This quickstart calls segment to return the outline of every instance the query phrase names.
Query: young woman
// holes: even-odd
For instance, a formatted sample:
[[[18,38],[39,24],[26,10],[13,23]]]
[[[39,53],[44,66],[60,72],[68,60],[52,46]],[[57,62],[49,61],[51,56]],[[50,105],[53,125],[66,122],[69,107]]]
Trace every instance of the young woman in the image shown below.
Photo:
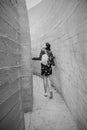
[[[34,60],[40,60],[41,64],[41,74],[43,77],[44,90],[45,92],[44,96],[47,97],[48,95],[47,91],[49,91],[49,95],[50,93],[49,98],[52,98],[53,96],[53,94],[50,81],[50,75],[52,75],[52,65],[55,66],[54,59],[54,57],[51,50],[51,46],[50,43],[46,43],[44,48],[42,48],[40,53],[39,57],[35,57],[31,59]],[[46,54],[48,56],[48,60],[46,64],[43,63],[42,60],[44,54]]]

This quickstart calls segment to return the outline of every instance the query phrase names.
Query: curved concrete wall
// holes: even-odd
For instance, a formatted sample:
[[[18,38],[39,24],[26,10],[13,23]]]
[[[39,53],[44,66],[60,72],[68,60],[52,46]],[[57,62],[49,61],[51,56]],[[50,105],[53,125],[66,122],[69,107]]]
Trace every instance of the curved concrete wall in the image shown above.
[[[81,130],[86,130],[87,128],[87,68],[87,38],[87,1],[85,0],[51,0],[53,1],[47,0],[43,0],[40,4],[33,8],[29,11],[30,27],[31,36],[32,42],[32,54],[33,56],[37,54],[38,55],[40,50],[40,46],[45,42],[49,42],[51,43],[53,52],[56,57],[56,66],[53,72],[53,76],[52,81],[54,85],[55,85],[57,89],[62,95],[77,124],[78,128]],[[35,63],[33,69],[34,67],[34,73],[40,73],[40,65],[39,63]],[[39,64],[39,69],[38,67]]]
[[[31,65],[30,60],[31,56],[30,49],[30,38],[28,26],[29,26],[28,20],[26,7],[25,2],[24,0],[0,0],[0,130],[24,130],[24,115],[23,113],[31,110],[32,108],[32,82],[31,77],[32,79],[31,73],[31,69],[30,71]],[[25,27],[24,25],[25,23]]]

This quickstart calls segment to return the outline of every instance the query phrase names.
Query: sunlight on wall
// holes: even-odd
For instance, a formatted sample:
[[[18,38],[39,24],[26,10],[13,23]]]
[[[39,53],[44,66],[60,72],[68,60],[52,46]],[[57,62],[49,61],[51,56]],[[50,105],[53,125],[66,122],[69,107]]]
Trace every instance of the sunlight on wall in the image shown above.
[[[33,7],[42,1],[43,0],[26,0],[27,9],[29,9]]]

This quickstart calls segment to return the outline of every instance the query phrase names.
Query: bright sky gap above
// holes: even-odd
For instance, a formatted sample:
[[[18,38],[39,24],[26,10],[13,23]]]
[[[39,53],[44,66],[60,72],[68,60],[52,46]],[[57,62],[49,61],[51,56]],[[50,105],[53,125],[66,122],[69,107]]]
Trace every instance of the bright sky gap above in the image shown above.
[[[31,8],[35,6],[41,2],[43,0],[26,0],[27,9],[29,10]]]

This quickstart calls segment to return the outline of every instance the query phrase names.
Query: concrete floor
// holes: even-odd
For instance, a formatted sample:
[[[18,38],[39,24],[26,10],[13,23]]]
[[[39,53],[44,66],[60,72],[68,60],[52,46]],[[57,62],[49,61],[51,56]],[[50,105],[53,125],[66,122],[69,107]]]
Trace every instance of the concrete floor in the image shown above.
[[[24,115],[25,119],[25,130],[76,130],[76,125],[70,113],[67,108],[62,99],[54,89],[53,91],[54,95],[53,99],[50,99],[46,97],[44,97],[43,84],[43,83],[42,79],[36,76],[33,76],[33,81],[34,89],[33,87],[34,101],[33,111],[32,113],[28,113]]]

